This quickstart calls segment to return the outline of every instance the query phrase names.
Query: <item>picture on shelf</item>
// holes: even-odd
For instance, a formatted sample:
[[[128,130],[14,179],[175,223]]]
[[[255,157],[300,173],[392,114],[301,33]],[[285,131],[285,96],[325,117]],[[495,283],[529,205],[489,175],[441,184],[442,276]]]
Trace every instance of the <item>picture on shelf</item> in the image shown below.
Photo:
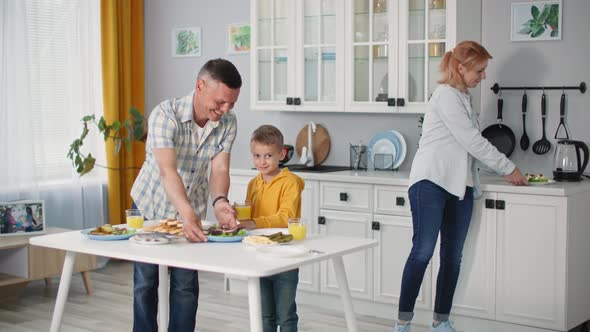
[[[511,41],[530,41],[553,40],[561,40],[562,20],[562,4],[561,0],[555,1],[542,1],[523,3],[513,3],[511,6]]]
[[[201,27],[196,27],[194,28],[183,28],[173,29],[172,34],[172,55],[175,57],[200,57],[202,49],[201,40]]]
[[[0,236],[13,235],[21,235],[35,233],[44,233],[46,228],[44,205],[44,201],[17,201],[13,202],[0,202]]]

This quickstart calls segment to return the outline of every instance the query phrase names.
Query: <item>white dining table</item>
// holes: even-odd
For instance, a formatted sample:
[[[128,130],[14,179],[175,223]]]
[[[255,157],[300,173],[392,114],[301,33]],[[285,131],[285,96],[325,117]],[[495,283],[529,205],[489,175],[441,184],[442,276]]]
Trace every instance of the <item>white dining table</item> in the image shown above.
[[[292,246],[301,246],[306,249],[305,253],[294,257],[277,257],[255,250],[242,242],[226,243],[190,243],[182,240],[162,245],[142,245],[129,240],[115,241],[98,241],[89,239],[79,231],[62,233],[34,237],[29,240],[32,245],[62,250],[66,251],[59,287],[53,314],[50,331],[55,332],[60,330],[65,306],[69,291],[76,253],[82,253],[159,265],[159,331],[166,331],[168,323],[168,267],[175,267],[220,273],[237,276],[246,277],[248,281],[248,293],[250,330],[257,332],[262,331],[261,297],[260,292],[260,278],[291,270],[300,266],[331,259],[343,304],[348,331],[358,331],[343,259],[344,255],[377,246],[377,240],[372,239],[336,236],[309,236],[307,240],[293,242]]]

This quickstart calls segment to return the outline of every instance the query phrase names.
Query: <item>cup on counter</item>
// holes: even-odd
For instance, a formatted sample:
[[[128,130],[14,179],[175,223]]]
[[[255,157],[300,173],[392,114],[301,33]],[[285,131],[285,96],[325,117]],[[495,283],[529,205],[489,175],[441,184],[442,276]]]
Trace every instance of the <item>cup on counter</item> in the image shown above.
[[[238,220],[242,220],[251,219],[251,205],[250,201],[245,200],[247,201],[235,201],[233,206],[235,211],[236,211],[236,219]]]
[[[138,229],[142,228],[143,226],[144,219],[139,209],[127,209],[126,212],[126,222],[127,226],[131,228]]]
[[[288,228],[289,234],[291,234],[292,235],[294,240],[304,240],[306,237],[307,231],[306,220],[303,218],[289,218],[288,221]]]

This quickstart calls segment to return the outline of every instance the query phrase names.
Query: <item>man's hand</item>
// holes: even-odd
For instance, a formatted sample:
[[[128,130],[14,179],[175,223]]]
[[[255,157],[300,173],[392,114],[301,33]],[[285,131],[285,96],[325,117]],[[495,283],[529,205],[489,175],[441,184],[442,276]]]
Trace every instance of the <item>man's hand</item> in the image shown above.
[[[190,242],[207,242],[207,238],[204,234],[202,230],[202,225],[200,220],[196,219],[191,221],[187,220],[183,222],[183,230],[185,238]]]
[[[512,173],[504,176],[505,180],[514,185],[528,185],[528,183],[527,179],[522,173],[518,167],[516,167]]]
[[[214,207],[215,211],[215,215],[218,223],[221,228],[227,228],[231,229],[235,228],[237,224],[236,221],[236,213],[232,206],[227,202],[223,200],[219,200]]]

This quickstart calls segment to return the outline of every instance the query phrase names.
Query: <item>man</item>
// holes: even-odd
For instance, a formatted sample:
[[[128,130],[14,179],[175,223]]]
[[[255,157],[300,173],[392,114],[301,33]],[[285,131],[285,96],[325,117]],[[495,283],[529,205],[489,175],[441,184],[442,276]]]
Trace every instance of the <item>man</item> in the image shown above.
[[[146,159],[132,188],[131,195],[136,205],[147,219],[183,219],[183,233],[190,242],[203,242],[207,240],[201,228],[201,218],[205,217],[209,192],[211,196],[217,220],[222,227],[235,227],[235,213],[227,198],[230,183],[229,176],[230,153],[237,131],[235,115],[231,111],[238,98],[242,82],[240,74],[232,63],[223,59],[207,61],[198,74],[195,89],[187,96],[164,101],[153,110],[149,118]],[[199,290],[197,271],[171,267],[170,280],[170,310],[169,331],[194,331]],[[134,270],[134,331],[157,331],[157,308],[158,266],[153,264],[135,263]],[[206,174],[211,167],[209,182]]]

